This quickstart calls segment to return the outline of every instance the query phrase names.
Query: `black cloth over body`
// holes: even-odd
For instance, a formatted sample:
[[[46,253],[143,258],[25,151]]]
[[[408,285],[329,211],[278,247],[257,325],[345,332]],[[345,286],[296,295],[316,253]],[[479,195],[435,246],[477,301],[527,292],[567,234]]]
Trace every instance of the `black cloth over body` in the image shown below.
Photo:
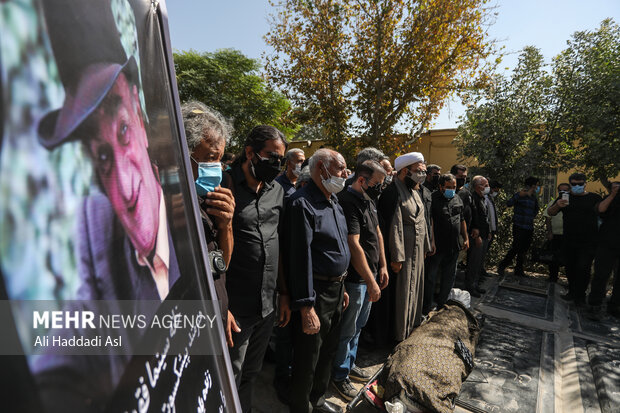
[[[263,318],[275,310],[275,293],[279,261],[279,239],[278,228],[284,212],[284,191],[280,185],[275,183],[264,183],[258,194],[248,187],[241,165],[233,165],[229,172],[232,178],[233,185],[232,189],[236,202],[233,223],[234,248],[227,274],[226,287],[229,298],[229,307],[234,316],[246,316],[261,315]]]
[[[347,240],[347,225],[343,210],[336,196],[332,196],[328,200],[314,181],[310,182],[291,196],[288,206],[285,221],[287,243],[284,247],[286,264],[292,309],[298,309],[304,306],[312,306],[315,302],[314,280],[312,275],[316,274],[326,277],[336,277],[341,275],[347,270],[350,260],[350,253]]]
[[[363,195],[355,191],[349,186],[338,194],[339,202],[344,212],[347,224],[348,231],[348,235],[360,235],[359,242],[364,252],[365,257],[372,274],[376,275],[378,271],[380,253],[377,229],[379,223],[375,204],[370,200],[365,199]],[[351,262],[348,269],[347,282],[360,283],[365,282],[355,269]]]
[[[321,406],[325,401],[325,394],[328,387],[332,369],[332,362],[337,349],[340,333],[340,322],[343,310],[344,284],[340,282],[314,281],[314,288],[316,299],[314,308],[320,322],[320,333],[310,335],[303,332],[300,312],[295,311],[292,317],[294,353],[291,386],[290,408],[291,412],[300,413],[312,412],[314,406]]]

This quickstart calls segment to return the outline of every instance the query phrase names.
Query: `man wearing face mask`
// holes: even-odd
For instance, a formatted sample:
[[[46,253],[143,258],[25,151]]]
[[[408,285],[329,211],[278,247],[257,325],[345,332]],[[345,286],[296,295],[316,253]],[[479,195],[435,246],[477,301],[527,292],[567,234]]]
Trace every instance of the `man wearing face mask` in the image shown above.
[[[490,234],[490,238],[486,248],[485,255],[490,250],[492,242],[493,242],[498,231],[498,219],[496,206],[494,201],[503,186],[501,183],[495,180],[490,180],[489,183],[490,190],[489,194],[485,196],[485,200],[488,210],[489,218]],[[487,277],[490,277],[486,270],[484,264],[480,275]]]
[[[348,243],[351,254],[351,259],[345,284],[345,288],[349,296],[349,305],[343,314],[338,348],[333,362],[332,381],[336,389],[345,400],[350,400],[358,393],[351,383],[350,379],[366,382],[371,376],[355,365],[359,338],[361,330],[365,325],[368,319],[372,302],[376,302],[381,296],[381,292],[388,284],[388,274],[383,245],[383,239],[380,231],[375,203],[381,192],[386,173],[378,162],[369,160],[356,167],[356,180],[338,195],[339,202],[342,207],[346,217],[348,232]]]
[[[470,246],[465,284],[466,289],[469,291],[472,297],[479,297],[487,291],[479,287],[479,280],[481,271],[484,263],[484,259],[490,237],[490,233],[488,209],[485,200],[485,195],[490,194],[490,188],[487,179],[482,176],[475,176],[472,180],[472,205],[471,203],[472,215],[471,225],[469,228],[470,242]]]
[[[581,173],[574,173],[568,178],[571,189],[568,200],[560,198],[548,209],[549,215],[554,216],[561,211],[563,215],[563,234],[564,238],[562,250],[569,286],[568,293],[561,297],[568,301],[574,301],[576,305],[583,305],[585,301],[585,294],[590,278],[591,268],[595,254],[598,235],[598,213],[595,206],[603,200],[600,195],[585,191],[586,183],[586,176]]]
[[[435,164],[427,165],[427,174],[426,179],[423,185],[432,192],[438,189],[439,178],[441,174],[441,167]]]
[[[252,386],[261,368],[276,315],[275,311],[276,291],[279,297],[279,326],[286,326],[290,317],[289,298],[280,263],[280,242],[278,230],[284,211],[284,191],[281,186],[273,181],[278,174],[287,145],[284,135],[274,126],[261,125],[254,128],[247,137],[245,147],[232,164],[230,174],[235,202],[233,222],[234,247],[227,275],[226,287],[229,298],[229,308],[235,318],[238,329],[232,332],[230,339],[233,345],[229,350],[243,412],[251,411]]]
[[[529,176],[524,182],[524,188],[514,194],[512,198],[507,201],[507,207],[514,207],[513,222],[513,241],[510,249],[502,261],[498,264],[498,275],[502,277],[506,268],[512,261],[516,255],[516,264],[514,272],[515,276],[525,276],[523,269],[524,262],[526,254],[532,242],[534,229],[534,220],[539,210],[538,197],[540,191],[539,178]]]
[[[426,178],[426,171],[423,155],[418,152],[411,152],[395,159],[395,168],[398,172],[392,184],[384,192],[379,200],[379,211],[382,220],[385,224],[388,249],[388,259],[395,277],[394,288],[394,339],[399,342],[407,338],[414,328],[421,323],[424,288],[424,260],[426,253],[432,250],[426,222],[424,204],[419,193],[419,188]]]
[[[228,312],[228,295],[226,291],[226,284],[225,267],[229,264],[233,248],[232,220],[235,204],[232,192],[228,189],[221,186],[222,178],[222,170],[220,162],[227,142],[232,132],[232,126],[224,119],[222,115],[200,102],[192,101],[182,105],[181,109],[188,148],[190,152],[191,166],[195,183],[209,256],[214,283],[220,306],[229,346],[231,346],[230,333],[238,328],[234,323],[234,316]],[[217,257],[221,257],[224,266],[220,265]]]
[[[274,180],[281,185],[285,192],[285,199],[287,199],[294,193],[297,180],[301,174],[302,164],[305,160],[305,155],[303,150],[298,148],[292,148],[286,154],[285,171]]]
[[[438,183],[438,190],[433,193],[432,200],[432,211],[433,229],[435,237],[436,253],[428,259],[429,267],[426,271],[424,305],[424,315],[431,311],[436,282],[440,282],[440,290],[436,301],[438,309],[442,307],[446,302],[455,280],[456,268],[459,251],[469,249],[469,241],[465,221],[463,215],[463,202],[456,194],[456,180],[453,174],[440,175]]]
[[[345,186],[344,172],[346,163],[342,155],[332,150],[321,148],[310,158],[309,165],[312,180],[293,194],[289,200],[284,227],[287,234],[286,253],[285,257],[292,304],[294,311],[292,321],[294,350],[290,397],[290,408],[292,412],[301,413],[316,411],[325,412],[341,412],[341,407],[325,400],[325,393],[329,384],[333,359],[338,345],[342,313],[347,306],[348,298],[344,285],[351,256],[348,247],[346,218],[336,196]]]

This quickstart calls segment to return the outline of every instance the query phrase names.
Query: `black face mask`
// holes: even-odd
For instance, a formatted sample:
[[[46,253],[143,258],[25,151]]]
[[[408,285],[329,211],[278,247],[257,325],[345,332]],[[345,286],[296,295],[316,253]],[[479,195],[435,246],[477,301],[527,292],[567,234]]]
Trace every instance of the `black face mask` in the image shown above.
[[[260,159],[256,162],[250,161],[250,168],[255,178],[260,181],[268,183],[272,182],[276,178],[280,171],[279,163],[272,163],[270,159]]]
[[[376,184],[375,186],[369,187],[364,190],[370,199],[375,200],[378,198],[382,191],[382,184]]]
[[[408,172],[404,179],[404,182],[407,188],[412,189],[415,187],[416,183],[409,173]]]
[[[438,187],[439,177],[439,175],[433,175],[432,178],[431,182],[433,187],[436,188]]]
[[[462,187],[465,183],[465,178],[456,178],[457,189]]]

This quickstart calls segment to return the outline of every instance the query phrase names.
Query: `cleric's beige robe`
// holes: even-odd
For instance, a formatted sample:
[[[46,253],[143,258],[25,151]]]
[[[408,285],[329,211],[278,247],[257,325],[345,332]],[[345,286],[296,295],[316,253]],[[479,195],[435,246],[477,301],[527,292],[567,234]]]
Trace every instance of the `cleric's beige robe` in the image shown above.
[[[396,277],[395,314],[395,340],[401,341],[407,338],[415,327],[419,325],[421,321],[424,290],[424,260],[426,252],[430,250],[430,243],[427,231],[423,203],[417,191],[408,189],[404,183],[397,179],[395,181],[399,194],[399,198],[389,231],[389,240],[390,262],[403,262],[401,270]]]

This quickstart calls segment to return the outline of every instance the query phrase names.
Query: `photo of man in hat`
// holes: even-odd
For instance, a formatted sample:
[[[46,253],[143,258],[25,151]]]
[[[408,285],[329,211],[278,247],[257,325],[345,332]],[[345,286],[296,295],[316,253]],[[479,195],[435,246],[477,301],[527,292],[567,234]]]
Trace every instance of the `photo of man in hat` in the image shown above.
[[[97,182],[102,192],[88,195],[80,208],[77,227],[78,270],[81,281],[77,295],[77,299],[165,299],[171,287],[180,275],[168,224],[165,202],[156,167],[152,164],[148,151],[149,143],[146,126],[146,114],[140,98],[141,83],[136,58],[128,54],[119,40],[126,14],[112,12],[112,6],[118,2],[101,1],[88,3],[88,11],[76,0],[55,0],[43,2],[49,36],[59,72],[66,94],[63,106],[45,115],[39,123],[39,142],[49,151],[70,140],[81,140],[92,162]]]

